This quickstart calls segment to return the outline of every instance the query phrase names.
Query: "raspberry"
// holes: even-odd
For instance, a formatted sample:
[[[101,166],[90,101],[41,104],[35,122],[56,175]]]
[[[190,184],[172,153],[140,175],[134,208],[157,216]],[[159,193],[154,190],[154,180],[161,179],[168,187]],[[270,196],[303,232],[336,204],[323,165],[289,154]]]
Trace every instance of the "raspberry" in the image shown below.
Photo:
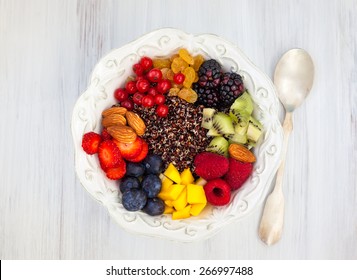
[[[232,158],[229,158],[229,168],[223,179],[230,185],[231,189],[232,190],[236,190],[240,188],[247,179],[248,179],[252,172],[253,168],[253,164],[251,163],[244,163],[236,160]]]
[[[203,152],[201,153],[196,155],[195,159],[194,160],[195,169],[195,173],[206,180],[210,180],[221,177],[227,173],[229,165],[228,159],[223,156],[213,153],[207,152]]]
[[[227,204],[230,202],[231,194],[230,186],[223,180],[218,178],[207,182],[205,186],[204,187],[205,194],[208,202],[213,205],[218,206],[222,206]]]

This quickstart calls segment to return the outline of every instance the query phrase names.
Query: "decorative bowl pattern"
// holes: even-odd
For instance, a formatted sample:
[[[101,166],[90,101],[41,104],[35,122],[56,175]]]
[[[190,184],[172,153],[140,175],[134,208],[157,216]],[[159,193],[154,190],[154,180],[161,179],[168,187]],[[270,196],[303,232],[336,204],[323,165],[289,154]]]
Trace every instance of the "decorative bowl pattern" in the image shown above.
[[[243,218],[253,211],[265,198],[269,190],[279,162],[283,139],[282,128],[278,118],[279,102],[276,95],[275,89],[270,79],[258,69],[250,61],[235,45],[217,36],[209,34],[197,35],[188,34],[176,29],[161,29],[147,34],[136,40],[118,49],[113,50],[99,61],[92,73],[88,88],[79,98],[74,107],[71,125],[75,149],[75,168],[81,183],[88,192],[107,209],[114,220],[126,230],[131,232],[186,242],[207,238],[213,235],[225,225],[235,220]],[[107,179],[100,167],[97,157],[88,155],[81,149],[81,141],[83,134],[89,131],[100,131],[100,125],[101,112],[115,103],[113,93],[116,88],[123,85],[128,75],[132,74],[131,66],[143,56],[156,57],[160,56],[164,57],[176,52],[182,47],[188,49],[191,54],[195,55],[199,53],[205,56],[218,60],[226,71],[230,70],[238,73],[244,78],[244,83],[255,103],[254,116],[264,125],[264,134],[254,151],[257,157],[252,175],[242,188],[233,194],[231,203],[224,207],[208,207],[197,217],[181,220],[172,220],[170,215],[165,215],[153,217],[141,212],[129,212],[122,207],[118,182]]]

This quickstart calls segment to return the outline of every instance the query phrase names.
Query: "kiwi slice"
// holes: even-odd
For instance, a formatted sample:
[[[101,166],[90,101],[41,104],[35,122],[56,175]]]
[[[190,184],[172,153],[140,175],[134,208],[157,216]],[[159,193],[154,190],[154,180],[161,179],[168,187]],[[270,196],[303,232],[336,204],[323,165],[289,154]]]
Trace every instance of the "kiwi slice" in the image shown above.
[[[246,90],[242,95],[237,98],[231,106],[230,109],[233,110],[240,112],[243,115],[251,115],[253,111],[254,107],[253,102],[251,98],[249,93]]]
[[[223,137],[221,136],[217,136],[219,137],[214,137],[207,147],[206,150],[207,151],[215,153],[228,157],[228,148],[229,144],[227,140]]]
[[[258,142],[259,139],[262,133],[262,124],[252,116],[249,118],[249,122],[247,132],[247,137],[250,142],[254,142],[254,143]]]
[[[234,134],[234,129],[233,125],[232,120],[229,116],[221,112],[218,113],[217,113],[213,116],[212,127],[210,130],[212,130],[212,129],[220,135],[229,134]],[[211,136],[219,136],[217,135],[208,135]]]
[[[203,115],[202,120],[201,127],[208,129],[210,129],[212,126],[213,117],[216,112],[216,110],[211,108],[204,108],[203,111]]]
[[[227,135],[227,139],[229,140],[229,144],[233,143],[240,144],[246,144],[247,142],[247,135],[245,134],[241,134],[237,133],[232,135]]]

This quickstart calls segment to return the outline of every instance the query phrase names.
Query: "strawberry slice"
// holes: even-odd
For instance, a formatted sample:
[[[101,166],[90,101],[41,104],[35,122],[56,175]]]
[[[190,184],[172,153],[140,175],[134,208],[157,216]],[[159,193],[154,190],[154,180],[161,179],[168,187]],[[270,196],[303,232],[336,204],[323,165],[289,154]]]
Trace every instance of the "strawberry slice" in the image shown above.
[[[132,143],[127,144],[119,142],[120,141],[115,141],[120,151],[123,158],[129,160],[133,158],[136,158],[141,152],[143,147],[143,143],[144,141],[139,137],[137,137],[135,141]]]
[[[122,178],[123,178],[126,173],[126,164],[124,160],[122,159],[121,159],[119,164],[118,167],[110,168],[106,171],[106,175],[109,179],[114,180],[118,180]]]
[[[110,134],[108,132],[106,128],[103,128],[102,132],[101,133],[101,137],[103,141],[108,140],[112,140],[112,138]]]
[[[106,171],[111,168],[117,167],[120,165],[123,160],[121,156],[120,151],[116,144],[112,141],[111,140],[107,140],[102,142],[101,142],[98,149],[98,155],[100,163],[101,166],[104,171]]]
[[[98,152],[98,148],[101,141],[101,136],[98,134],[94,132],[90,132],[85,134],[84,134],[82,138],[82,147],[84,151],[88,154],[92,155]]]
[[[131,162],[139,162],[141,161],[147,156],[148,152],[148,145],[143,139],[142,142],[142,148],[141,152],[137,157],[128,159],[127,160]]]

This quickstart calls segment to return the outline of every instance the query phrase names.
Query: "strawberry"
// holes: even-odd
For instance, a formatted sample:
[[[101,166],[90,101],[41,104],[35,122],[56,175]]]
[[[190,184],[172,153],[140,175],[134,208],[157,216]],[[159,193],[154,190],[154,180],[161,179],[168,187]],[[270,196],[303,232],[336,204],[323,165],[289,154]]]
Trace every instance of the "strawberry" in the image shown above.
[[[114,180],[118,180],[122,178],[123,178],[126,173],[126,164],[124,160],[122,159],[121,159],[117,167],[111,168],[110,168],[106,171],[106,175],[109,179]]]
[[[208,181],[217,178],[222,177],[228,170],[229,163],[227,158],[224,157],[215,153],[207,152],[203,152],[196,155],[194,161],[195,169],[195,173],[199,176]]]
[[[213,205],[218,206],[222,206],[227,204],[230,202],[231,194],[231,190],[229,185],[223,180],[219,178],[208,181],[204,187],[205,194],[208,202]]]
[[[141,153],[144,141],[139,137],[137,137],[135,141],[131,143],[128,144],[122,143],[118,141],[114,141],[118,147],[120,151],[123,158],[128,160],[136,157]]]
[[[232,158],[229,158],[229,168],[223,179],[230,185],[231,189],[232,190],[236,190],[240,188],[247,179],[248,179],[252,172],[253,168],[253,164],[251,163],[246,162],[244,163],[239,161]]]
[[[98,155],[100,163],[101,166],[104,171],[106,171],[111,168],[117,167],[120,165],[123,160],[121,156],[120,151],[116,144],[112,141],[111,140],[107,140],[102,142],[101,142],[98,149]]]
[[[103,128],[102,133],[101,131],[101,135],[102,141],[108,140],[112,140],[112,138],[110,134],[108,132],[106,128]]]
[[[148,145],[143,139],[142,142],[142,148],[141,152],[137,157],[128,159],[128,161],[133,162],[139,162],[141,161],[147,156],[148,152]]]
[[[82,147],[83,149],[86,153],[91,155],[97,153],[98,151],[98,147],[101,141],[101,136],[98,134],[94,132],[91,132],[84,134],[82,138]]]

